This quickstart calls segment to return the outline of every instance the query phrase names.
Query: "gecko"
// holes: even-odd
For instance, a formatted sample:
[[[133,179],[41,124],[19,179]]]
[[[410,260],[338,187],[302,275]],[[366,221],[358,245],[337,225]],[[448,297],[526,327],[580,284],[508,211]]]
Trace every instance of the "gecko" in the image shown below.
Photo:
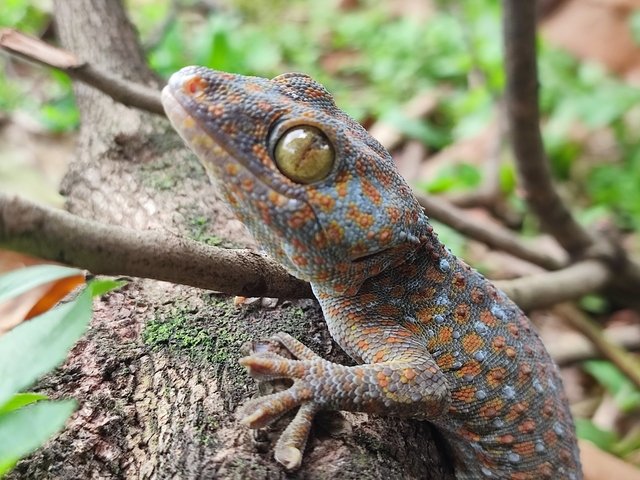
[[[255,379],[291,379],[289,389],[250,400],[243,408],[243,423],[252,428],[262,428],[291,411],[297,412],[274,445],[274,458],[288,469],[299,468],[315,414],[321,410],[344,410],[430,421],[450,444],[456,479],[554,479],[581,480],[582,476],[574,425],[558,370],[526,315],[486,278],[452,254],[439,240],[407,182],[399,174],[389,153],[363,127],[337,107],[332,96],[322,85],[303,73],[286,73],[271,79],[239,75],[190,65],[171,76],[161,98],[171,124],[203,164],[219,196],[239,218],[266,252],[296,277],[310,282],[333,340],[357,363],[353,367],[329,362],[285,332],[272,337],[293,359],[266,349],[240,359]]]

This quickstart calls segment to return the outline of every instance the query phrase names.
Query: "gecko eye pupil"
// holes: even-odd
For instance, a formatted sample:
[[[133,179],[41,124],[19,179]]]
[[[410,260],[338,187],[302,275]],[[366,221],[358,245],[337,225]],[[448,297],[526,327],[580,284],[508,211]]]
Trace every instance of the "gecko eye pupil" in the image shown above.
[[[325,134],[318,128],[311,126],[296,126],[286,131],[277,141],[274,151],[274,156],[276,164],[282,173],[290,179],[298,183],[307,184],[324,179],[330,172],[334,164],[335,158],[334,149]]]

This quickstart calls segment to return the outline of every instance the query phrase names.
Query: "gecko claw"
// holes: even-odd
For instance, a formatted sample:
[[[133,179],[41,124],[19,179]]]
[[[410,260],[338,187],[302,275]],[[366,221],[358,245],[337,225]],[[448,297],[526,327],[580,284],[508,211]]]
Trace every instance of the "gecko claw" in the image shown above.
[[[302,460],[302,453],[300,449],[290,446],[286,446],[275,450],[274,455],[276,461],[283,465],[285,469],[290,470],[294,470],[300,467]]]

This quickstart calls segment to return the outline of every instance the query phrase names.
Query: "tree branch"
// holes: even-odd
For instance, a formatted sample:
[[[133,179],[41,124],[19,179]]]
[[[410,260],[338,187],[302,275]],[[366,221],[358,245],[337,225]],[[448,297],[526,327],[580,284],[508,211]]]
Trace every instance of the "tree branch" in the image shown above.
[[[161,104],[159,92],[155,89],[138,83],[128,81],[103,69],[85,62],[81,62],[73,53],[54,47],[36,38],[28,36],[12,29],[0,29],[0,48],[19,57],[48,67],[57,69],[67,74],[74,79],[79,80],[97,89],[113,98],[114,100],[127,106],[134,107],[160,115],[164,115],[164,110]]]
[[[486,222],[475,220],[466,215],[463,210],[447,202],[432,196],[427,196],[414,192],[427,213],[432,218],[449,226],[462,234],[486,244],[490,247],[501,250],[549,270],[555,270],[564,266],[566,262],[529,247],[507,229],[489,226]]]
[[[233,295],[293,298],[309,298],[312,294],[308,284],[288,274],[282,266],[253,251],[226,249],[209,246],[192,240],[154,231],[137,231],[84,219],[64,211],[38,205],[18,197],[11,198],[0,194],[0,246],[39,257],[87,269],[95,274],[136,276],[168,281],[221,292]]]
[[[613,363],[633,382],[636,388],[640,389],[640,363],[630,354],[624,349],[607,338],[603,333],[601,327],[571,304],[563,304],[555,307],[554,310],[561,315],[578,331],[587,337],[601,354],[605,358]]]
[[[545,153],[539,124],[538,85],[535,38],[536,32],[536,1],[506,0],[503,3],[503,39],[505,55],[506,84],[505,101],[511,141],[520,177],[529,207],[537,216],[544,230],[552,234],[573,258],[578,257],[591,246],[592,240],[588,233],[576,222],[571,213],[562,201],[553,185],[549,165]]]
[[[610,284],[613,279],[613,275],[606,263],[598,260],[592,259],[578,262],[558,271],[541,273],[511,280],[493,282],[500,288],[517,304],[525,311],[547,307],[571,299],[576,299],[588,294],[601,290]]]
[[[601,353],[586,336],[576,331],[569,331],[555,335],[551,338],[545,338],[545,345],[547,350],[559,367],[586,360],[604,357]],[[609,340],[609,341],[623,349],[632,350],[637,350],[640,346],[640,329],[635,325],[631,324],[608,328],[601,333]]]

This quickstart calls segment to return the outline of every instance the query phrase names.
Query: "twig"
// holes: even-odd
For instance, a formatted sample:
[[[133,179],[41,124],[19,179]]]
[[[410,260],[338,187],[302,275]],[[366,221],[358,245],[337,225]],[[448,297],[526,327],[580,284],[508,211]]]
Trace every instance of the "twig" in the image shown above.
[[[553,185],[548,161],[545,154],[539,125],[538,84],[535,41],[536,27],[536,1],[506,0],[503,3],[503,37],[507,83],[505,93],[506,109],[512,146],[521,180],[529,207],[537,216],[543,228],[551,234],[567,251],[574,258],[578,257],[591,246],[592,240],[588,233],[577,223],[559,196]]]
[[[73,78],[81,81],[97,89],[110,96],[116,101],[128,106],[137,108],[160,115],[164,115],[164,110],[161,104],[159,92],[154,88],[131,82],[98,67],[82,62],[72,53],[52,46],[36,38],[28,36],[12,29],[0,29],[0,47],[10,53],[45,66],[58,69]]]
[[[571,304],[563,304],[555,307],[554,310],[560,314],[564,318],[577,330],[587,337],[594,345],[602,355],[605,358],[613,363],[635,384],[636,388],[640,389],[640,364],[626,351],[606,338],[601,329],[596,323]]]
[[[601,290],[610,284],[613,278],[613,274],[605,263],[597,260],[585,260],[573,264],[561,270],[541,273],[506,281],[499,281],[493,282],[501,289],[517,304],[525,311],[537,308],[548,307],[568,299],[577,299],[587,294]]]
[[[557,364],[561,366],[571,364],[577,362],[595,358],[602,358],[601,354],[595,346],[586,338],[582,334],[575,332],[568,332],[555,335],[549,339],[545,338],[545,345],[549,353]],[[618,345],[622,348],[633,350],[640,348],[640,330],[637,325],[626,325],[622,326],[608,328],[602,332],[611,342]]]
[[[458,208],[447,202],[432,196],[428,196],[416,193],[417,198],[429,216],[451,227],[464,235],[479,241],[493,248],[501,250],[549,270],[556,270],[565,265],[563,261],[533,249],[523,244],[519,238],[506,229],[497,227],[491,227],[485,222],[475,220],[466,215],[463,210]]]
[[[311,298],[311,291],[308,284],[288,274],[282,266],[251,250],[231,250],[209,246],[192,240],[154,231],[137,231],[84,219],[64,211],[42,206],[18,197],[11,198],[0,194],[0,246],[39,257],[87,269],[96,274],[133,276],[151,278],[213,290],[233,295],[291,298]]]

